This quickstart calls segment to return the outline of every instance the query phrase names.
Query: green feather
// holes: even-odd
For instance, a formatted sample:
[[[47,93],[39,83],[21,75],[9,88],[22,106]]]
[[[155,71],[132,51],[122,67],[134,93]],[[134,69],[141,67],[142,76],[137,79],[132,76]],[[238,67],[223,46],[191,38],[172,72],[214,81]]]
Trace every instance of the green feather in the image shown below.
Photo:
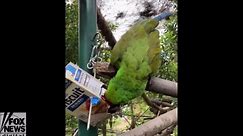
[[[122,36],[113,49],[111,53],[111,64],[115,65],[118,69],[117,74],[109,82],[108,88],[105,94],[106,98],[113,104],[124,104],[133,99],[143,94],[147,83],[148,77],[152,74],[156,72],[160,63],[159,54],[161,50],[159,43],[159,34],[155,27],[159,24],[154,20],[150,19],[139,23],[134,26]]]

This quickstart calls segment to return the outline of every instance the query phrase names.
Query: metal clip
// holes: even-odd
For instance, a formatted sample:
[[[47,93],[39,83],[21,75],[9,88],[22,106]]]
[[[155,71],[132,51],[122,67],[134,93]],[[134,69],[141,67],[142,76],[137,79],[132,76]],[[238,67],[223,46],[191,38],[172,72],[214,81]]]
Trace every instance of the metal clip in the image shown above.
[[[93,65],[97,62],[99,62],[103,60],[101,59],[103,58],[99,57],[100,52],[100,48],[101,44],[96,44],[96,42],[95,41],[97,36],[99,36],[99,33],[96,33],[93,38],[92,41],[93,42],[92,46],[93,46],[89,62],[88,61],[87,68],[89,69],[93,69]],[[98,54],[95,54],[96,53]]]

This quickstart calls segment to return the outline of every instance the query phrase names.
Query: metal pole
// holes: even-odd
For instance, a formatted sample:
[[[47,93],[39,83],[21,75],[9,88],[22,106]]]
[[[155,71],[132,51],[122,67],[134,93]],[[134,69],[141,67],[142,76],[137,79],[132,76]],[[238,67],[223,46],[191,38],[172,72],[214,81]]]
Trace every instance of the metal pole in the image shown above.
[[[97,31],[97,23],[96,0],[79,0],[79,38],[78,55],[79,57],[78,64],[81,68],[90,73],[93,72],[87,68],[87,64],[90,58],[93,43],[92,40]],[[79,121],[78,127],[79,129],[79,136],[97,136],[98,134],[98,129],[99,128],[90,126],[89,130],[87,130],[87,123],[80,120]]]

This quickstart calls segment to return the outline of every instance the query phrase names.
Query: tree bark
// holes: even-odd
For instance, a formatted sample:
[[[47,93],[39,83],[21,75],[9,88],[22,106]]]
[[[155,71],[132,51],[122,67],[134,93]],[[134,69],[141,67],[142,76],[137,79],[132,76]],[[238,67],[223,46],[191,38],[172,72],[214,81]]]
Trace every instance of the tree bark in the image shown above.
[[[172,132],[173,134],[174,129],[176,126],[176,124],[173,124],[173,125],[162,131],[163,132],[159,135],[162,136],[171,136]]]
[[[151,100],[151,102],[156,104],[157,105],[162,105],[164,107],[173,107],[173,105],[169,104],[171,103],[161,101],[156,99],[155,100]]]
[[[158,133],[164,130],[173,124],[176,124],[177,122],[177,108],[176,108],[172,110],[155,118],[154,119],[147,122],[140,126],[122,134],[119,136],[153,136]]]
[[[130,107],[131,109],[131,116],[132,114],[131,119],[131,124],[130,129],[134,129],[136,125],[136,121],[134,115],[133,107],[133,103],[132,102]]]
[[[107,41],[109,46],[112,48],[113,48],[116,43],[116,40],[112,33],[112,32],[109,27],[105,20],[105,19],[101,13],[100,9],[97,7],[97,23],[98,27],[101,32],[102,36],[104,36],[105,40]]]
[[[106,122],[103,122],[102,125],[102,129],[101,127],[103,136],[106,136],[106,131],[107,127],[106,126]]]
[[[177,84],[178,83],[167,80],[156,77],[152,77],[149,82],[149,84],[147,90],[148,91],[159,93],[167,95],[174,97],[177,97]]]
[[[144,94],[143,92],[142,97],[148,106],[149,106],[158,110],[162,113],[165,113],[167,111],[163,109],[159,106],[154,103],[152,103],[148,97],[147,97],[145,93]]]

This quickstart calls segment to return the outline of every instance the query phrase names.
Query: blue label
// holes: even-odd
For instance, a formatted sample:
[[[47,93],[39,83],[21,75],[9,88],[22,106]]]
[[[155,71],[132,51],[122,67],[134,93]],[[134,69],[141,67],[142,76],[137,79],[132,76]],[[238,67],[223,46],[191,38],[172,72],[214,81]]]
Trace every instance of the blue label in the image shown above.
[[[79,81],[81,73],[81,70],[79,69],[78,68],[75,78],[76,81]]]
[[[69,64],[65,67],[66,70],[71,72],[72,74],[73,77],[76,71],[76,68]]]
[[[68,107],[68,110],[73,111],[76,109],[82,104],[89,98],[87,95],[83,95],[79,97],[73,104]]]
[[[93,97],[91,100],[93,106],[95,106],[99,104],[100,103],[100,99],[97,97]]]

